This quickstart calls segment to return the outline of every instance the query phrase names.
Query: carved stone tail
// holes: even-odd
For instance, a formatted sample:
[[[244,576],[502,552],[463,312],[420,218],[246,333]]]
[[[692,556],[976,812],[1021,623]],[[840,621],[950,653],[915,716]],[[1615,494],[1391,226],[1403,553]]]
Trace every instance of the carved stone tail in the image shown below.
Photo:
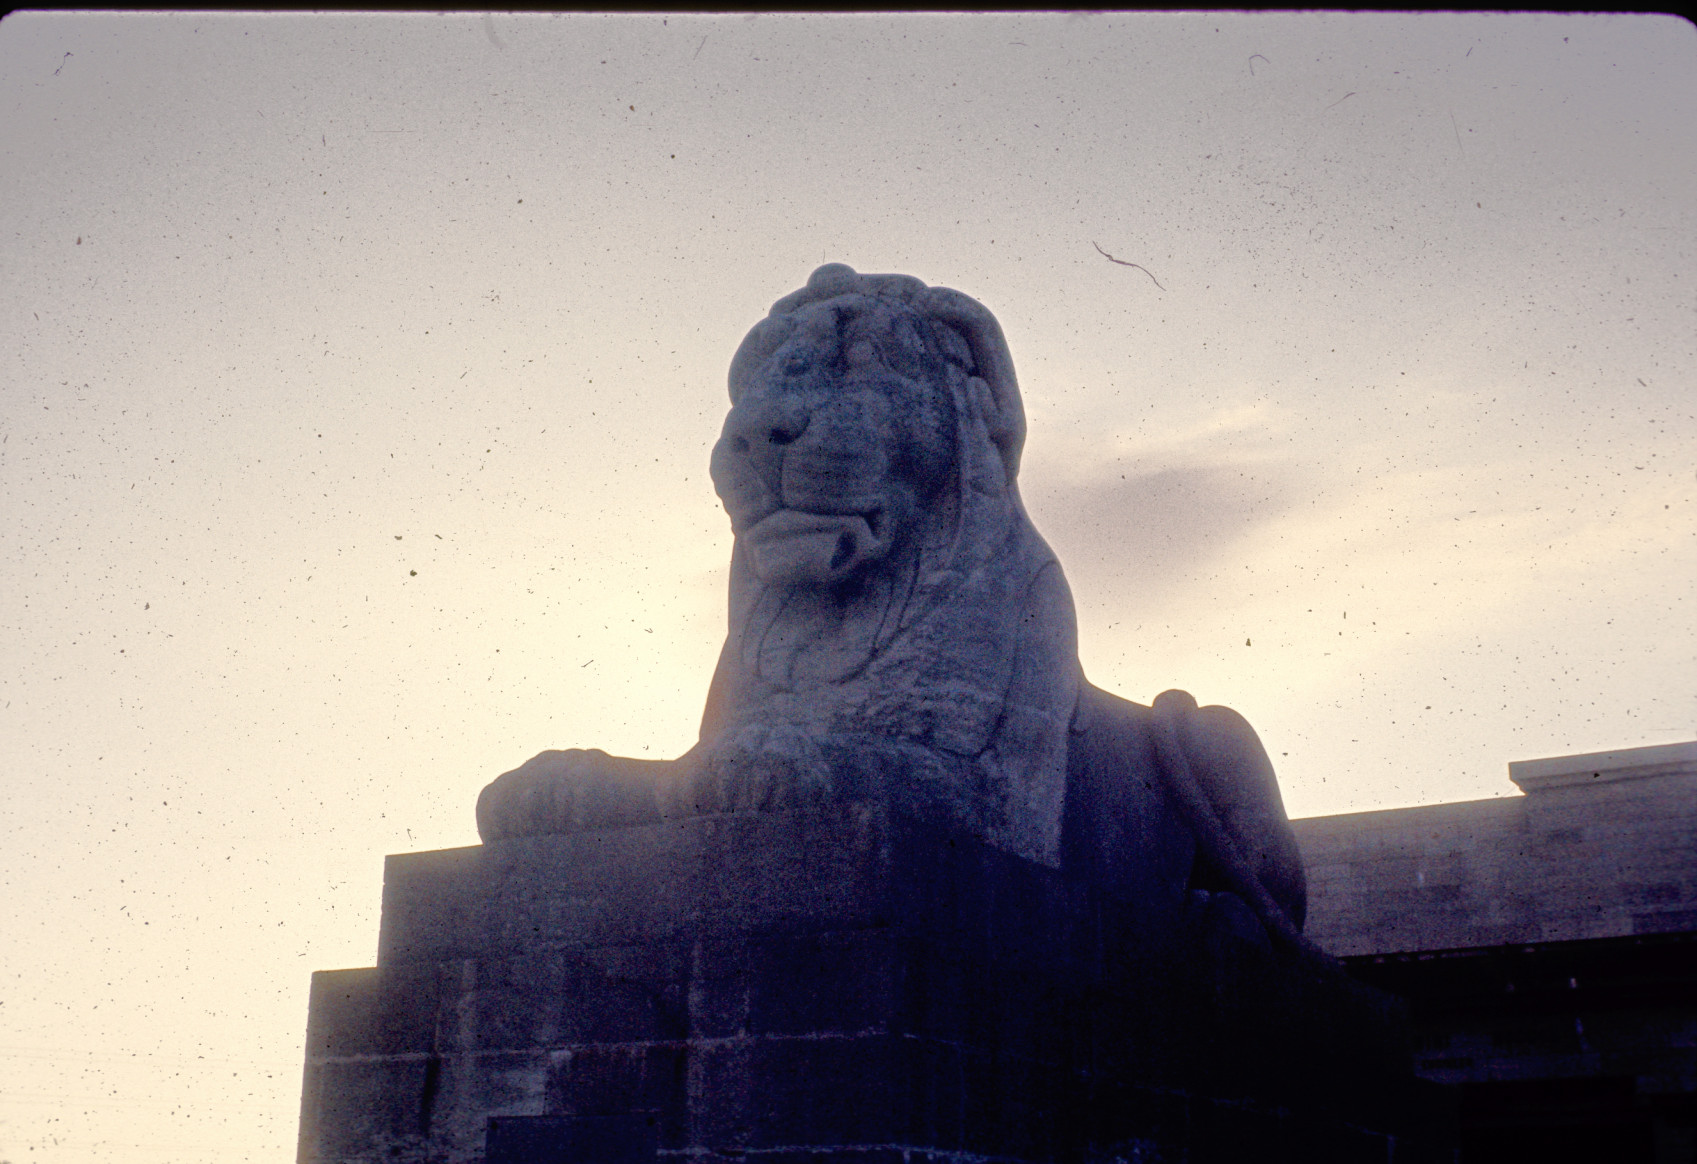
[[[1182,718],[1198,711],[1195,699],[1186,691],[1172,689],[1157,696],[1152,705],[1155,749],[1166,784],[1197,840],[1198,846],[1232,891],[1244,900],[1274,940],[1308,957],[1331,963],[1331,957],[1304,935],[1266,889],[1192,771],[1183,747],[1179,726]]]

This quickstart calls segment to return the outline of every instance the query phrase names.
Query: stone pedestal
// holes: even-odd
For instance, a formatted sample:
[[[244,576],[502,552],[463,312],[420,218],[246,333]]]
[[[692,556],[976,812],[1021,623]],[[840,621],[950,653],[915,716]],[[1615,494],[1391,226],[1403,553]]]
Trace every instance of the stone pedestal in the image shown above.
[[[1090,884],[958,835],[860,805],[818,812],[710,817],[388,858],[378,967],[314,975],[298,1159],[313,1163],[621,1164],[626,1161],[744,1160],[783,1164],[1206,1160],[1392,1161],[1446,1159],[1438,1108],[1407,1077],[1394,1007],[1333,970],[1301,966],[1277,952],[1220,897],[1196,894],[1181,915],[1154,926],[1150,903],[1111,900]]]

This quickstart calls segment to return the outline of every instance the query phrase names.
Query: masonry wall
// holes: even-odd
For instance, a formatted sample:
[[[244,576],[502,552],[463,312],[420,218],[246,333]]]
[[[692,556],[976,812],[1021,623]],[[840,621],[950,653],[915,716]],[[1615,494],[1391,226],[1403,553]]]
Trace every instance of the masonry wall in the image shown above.
[[[1410,1006],[1415,1070],[1429,1081],[1450,1085],[1457,1100],[1462,1164],[1517,1160],[1697,1164],[1697,743],[1512,763],[1509,775],[1522,796],[1295,821],[1311,886],[1308,932],[1363,981],[1403,997]]]
[[[1510,766],[1525,793],[1502,798],[1293,821],[1307,867],[1310,898],[1307,931],[1324,949],[1341,956],[1697,931],[1697,742],[1598,755],[1555,758]]]

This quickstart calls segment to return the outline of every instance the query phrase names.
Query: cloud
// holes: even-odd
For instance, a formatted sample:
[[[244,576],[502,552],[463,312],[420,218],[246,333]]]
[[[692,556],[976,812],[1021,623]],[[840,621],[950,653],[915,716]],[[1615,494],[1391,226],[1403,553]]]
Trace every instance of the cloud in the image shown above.
[[[1232,546],[1285,513],[1299,494],[1293,469],[1283,464],[1243,460],[1198,461],[1139,471],[1106,466],[1088,478],[1040,488],[1025,497],[1034,521],[1057,552],[1077,590],[1123,596],[1164,592],[1201,578]]]

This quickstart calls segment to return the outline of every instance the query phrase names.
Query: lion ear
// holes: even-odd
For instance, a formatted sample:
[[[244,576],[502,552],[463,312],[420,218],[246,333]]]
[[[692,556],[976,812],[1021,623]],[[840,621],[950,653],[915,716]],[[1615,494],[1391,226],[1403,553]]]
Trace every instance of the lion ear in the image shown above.
[[[972,298],[949,288],[931,287],[913,296],[912,306],[921,313],[955,328],[965,340],[972,354],[977,378],[981,378],[987,389],[987,408],[981,403],[988,432],[1001,454],[1009,481],[1016,479],[1026,428],[1022,404],[1009,350],[999,324],[987,308]]]

